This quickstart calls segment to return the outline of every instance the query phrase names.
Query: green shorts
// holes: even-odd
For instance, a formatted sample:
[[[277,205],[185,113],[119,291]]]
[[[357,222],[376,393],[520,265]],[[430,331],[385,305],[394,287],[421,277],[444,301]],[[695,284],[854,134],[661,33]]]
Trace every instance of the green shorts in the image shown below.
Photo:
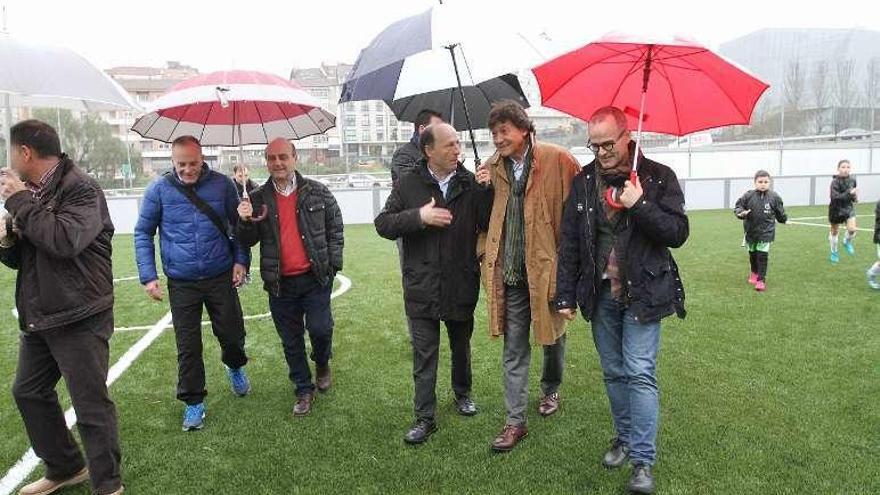
[[[771,242],[758,242],[754,243],[748,243],[747,245],[749,252],[760,252],[769,253],[771,244]]]

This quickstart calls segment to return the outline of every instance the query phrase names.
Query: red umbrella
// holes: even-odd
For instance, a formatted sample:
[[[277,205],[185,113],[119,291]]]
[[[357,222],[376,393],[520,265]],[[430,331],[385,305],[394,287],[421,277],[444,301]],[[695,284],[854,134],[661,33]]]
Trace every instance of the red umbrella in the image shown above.
[[[630,128],[638,130],[631,177],[635,181],[642,130],[681,136],[702,130],[728,125],[748,124],[756,103],[769,86],[732,62],[697,43],[679,38],[668,40],[647,39],[617,34],[611,34],[534,68],[533,72],[538,82],[544,105],[587,121],[601,107],[614,106],[623,110],[629,120]],[[609,188],[609,204],[617,205]]]

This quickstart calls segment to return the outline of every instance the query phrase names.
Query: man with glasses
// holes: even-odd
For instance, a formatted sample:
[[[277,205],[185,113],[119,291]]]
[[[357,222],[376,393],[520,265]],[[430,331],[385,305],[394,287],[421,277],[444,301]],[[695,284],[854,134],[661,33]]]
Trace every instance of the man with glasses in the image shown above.
[[[627,488],[634,493],[654,494],[655,485],[651,470],[656,458],[656,437],[659,413],[658,386],[655,372],[660,340],[661,319],[672,314],[684,317],[684,293],[677,266],[669,250],[682,245],[688,239],[689,225],[684,209],[684,198],[675,174],[670,168],[638,155],[638,176],[634,182],[629,180],[635,144],[631,139],[624,112],[611,106],[597,111],[590,120],[589,133],[590,147],[596,157],[576,177],[564,209],[557,273],[557,311],[569,320],[574,319],[576,306],[580,306],[583,317],[592,323],[593,339],[599,356],[615,429],[611,447],[604,455],[603,464],[608,468],[618,468],[630,460],[634,468]],[[605,193],[610,188],[618,189],[620,209],[606,200]]]

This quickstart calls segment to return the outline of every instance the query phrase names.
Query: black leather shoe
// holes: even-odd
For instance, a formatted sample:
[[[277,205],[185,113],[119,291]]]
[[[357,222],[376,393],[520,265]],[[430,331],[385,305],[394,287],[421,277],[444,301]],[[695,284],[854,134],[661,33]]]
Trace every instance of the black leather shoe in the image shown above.
[[[473,400],[468,397],[456,397],[454,400],[456,408],[459,414],[463,416],[472,416],[476,415],[478,411],[476,406]]]
[[[429,437],[432,434],[437,430],[437,425],[433,420],[419,419],[407,433],[404,438],[405,443],[410,444],[420,444],[425,442]]]
[[[655,483],[650,466],[643,464],[635,464],[630,478],[627,487],[630,492],[638,494],[651,495],[655,493]]]

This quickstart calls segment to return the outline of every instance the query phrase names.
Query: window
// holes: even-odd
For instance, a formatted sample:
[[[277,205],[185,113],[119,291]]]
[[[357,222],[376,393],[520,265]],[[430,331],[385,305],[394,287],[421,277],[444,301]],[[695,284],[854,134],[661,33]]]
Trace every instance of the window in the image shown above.
[[[385,107],[384,108],[384,103],[381,101],[376,101],[375,104],[375,111],[379,112],[383,112]]]
[[[357,141],[358,138],[356,130],[352,128],[347,128],[349,129],[345,129],[345,140],[348,142]]]
[[[380,114],[375,115],[375,124],[378,126],[384,126],[385,123],[384,119],[384,115]]]
[[[344,125],[347,126],[355,126],[356,124],[356,115],[348,113],[346,113],[344,117]]]
[[[385,134],[383,129],[377,129],[376,132],[376,141],[377,141],[381,142],[385,140]]]
[[[308,92],[313,96],[319,99],[327,99],[329,96],[329,89],[322,87],[313,87],[308,89]]]

